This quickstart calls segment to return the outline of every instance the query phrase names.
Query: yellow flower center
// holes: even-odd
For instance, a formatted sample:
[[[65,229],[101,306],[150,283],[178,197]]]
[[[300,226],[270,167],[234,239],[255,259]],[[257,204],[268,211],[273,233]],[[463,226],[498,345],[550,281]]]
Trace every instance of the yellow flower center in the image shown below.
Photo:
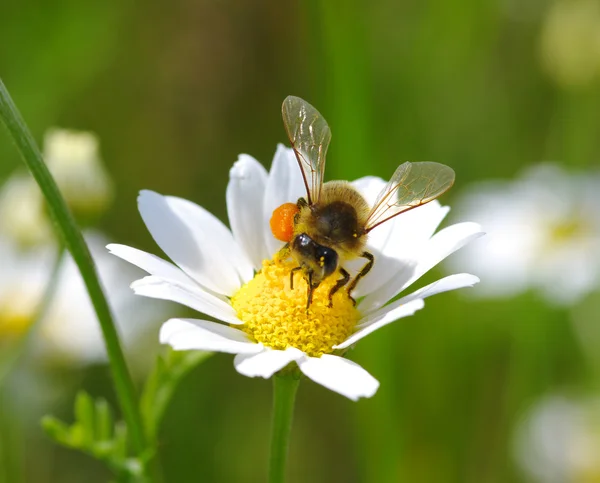
[[[549,227],[550,239],[555,244],[561,244],[587,235],[588,230],[585,222],[581,219],[575,217],[570,219],[561,221],[561,223],[557,223]]]
[[[11,339],[23,335],[33,321],[33,314],[31,309],[27,307],[25,308],[18,303],[12,304],[0,304],[0,339]]]
[[[236,326],[247,333],[256,341],[274,349],[283,350],[289,347],[294,347],[313,357],[317,357],[334,351],[333,346],[341,343],[349,337],[357,323],[360,315],[346,291],[341,289],[333,297],[333,305],[329,308],[329,293],[339,277],[332,276],[323,281],[314,292],[312,303],[307,311],[307,283],[303,274],[299,270],[294,274],[293,289],[290,288],[290,272],[294,266],[291,262],[271,261],[264,261],[262,269],[251,281],[246,284],[232,297],[231,302],[240,320],[244,322],[244,326]]]

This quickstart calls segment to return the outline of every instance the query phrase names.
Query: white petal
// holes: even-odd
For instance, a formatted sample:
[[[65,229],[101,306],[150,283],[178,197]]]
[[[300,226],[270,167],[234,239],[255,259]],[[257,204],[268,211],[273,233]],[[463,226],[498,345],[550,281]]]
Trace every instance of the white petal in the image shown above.
[[[304,353],[298,349],[290,347],[284,351],[267,349],[261,353],[249,355],[245,354],[240,354],[235,357],[234,362],[235,368],[241,374],[250,377],[257,377],[270,378],[273,374],[282,369],[291,362],[299,360],[304,357]]]
[[[366,327],[360,329],[339,345],[332,347],[335,349],[343,349],[348,347],[378,329],[401,318],[413,315],[418,310],[424,307],[424,303],[422,299],[418,299],[401,306],[392,311],[386,313]]]
[[[179,268],[173,264],[154,255],[128,246],[117,244],[110,244],[106,246],[110,253],[142,269],[151,275],[155,275],[167,280],[171,280],[185,284],[194,284],[196,283]]]
[[[329,389],[355,401],[362,397],[370,397],[374,395],[379,386],[379,382],[374,378],[370,374],[357,364],[347,359],[332,355],[324,355],[319,358],[307,357],[301,360],[298,364],[301,370],[307,377]]]
[[[270,258],[264,238],[263,219],[263,202],[268,175],[266,170],[260,163],[250,156],[242,154],[234,164],[230,171],[230,180],[226,192],[228,216],[234,238],[253,265],[256,270],[260,269],[263,259]]]
[[[271,232],[269,222],[274,210],[282,204],[289,202],[296,203],[300,197],[306,197],[306,191],[302,179],[302,175],[293,151],[280,144],[277,148],[269,175],[265,192],[263,220],[264,233],[269,255],[270,257],[276,253],[284,244],[273,237]]]
[[[188,284],[182,284],[167,280],[154,276],[149,276],[131,283],[131,287],[137,295],[153,298],[173,301],[182,304],[207,315],[232,324],[242,324],[231,305],[224,300],[197,287],[192,286]]]
[[[369,235],[367,250],[371,249],[376,258],[375,266],[364,279],[360,282],[354,295],[358,297],[374,292],[386,284],[400,271],[402,266],[406,265],[432,236],[449,211],[449,207],[442,207],[436,199],[434,201],[423,206],[400,215],[375,229]],[[380,230],[388,230],[381,233],[386,237],[383,245],[372,245],[372,238],[379,235]]]
[[[161,326],[159,339],[162,344],[168,344],[176,350],[199,350],[221,352],[236,354],[250,354],[260,352],[264,349],[262,345],[252,342],[245,333],[237,329],[213,322],[196,319],[170,319]]]
[[[411,284],[448,256],[473,240],[483,236],[485,233],[479,224],[471,222],[466,222],[453,225],[442,230],[432,237],[424,248],[423,253],[419,258],[415,273],[403,288]]]
[[[253,275],[253,268],[233,239],[232,234],[223,223],[207,211],[192,202],[178,198],[163,196],[157,193],[145,190],[141,192],[138,201],[140,213],[153,238],[166,254],[189,275],[201,284],[216,292],[226,295],[232,295],[241,285],[241,280],[249,280]]]
[[[362,299],[359,306],[362,313],[368,313],[382,306],[449,255],[471,241],[483,235],[480,225],[476,223],[467,222],[453,225],[444,229],[437,233],[425,243],[414,257],[404,260],[404,265],[387,284],[381,287],[376,291],[369,294]]]
[[[392,229],[394,223],[393,220],[377,228],[380,234],[386,236],[386,239],[377,240],[377,247],[372,245],[371,234],[367,244],[366,250],[374,256],[374,264],[372,268],[364,278],[360,280],[356,288],[352,294],[355,298],[359,298],[376,291],[387,283],[406,267],[406,260],[388,256],[382,251],[387,244],[393,230]],[[367,259],[361,258],[346,263],[345,268],[351,267],[351,274],[356,272],[365,265]]]
[[[480,281],[478,277],[470,274],[463,273],[448,276],[434,282],[416,291],[411,294],[401,298],[369,314],[360,321],[359,327],[366,327],[381,317],[416,299],[423,299],[441,293],[461,288],[472,287]]]
[[[374,176],[367,176],[360,178],[353,181],[351,183],[362,195],[370,206],[373,206],[375,202],[377,197],[382,190],[386,186],[387,182],[381,178]]]
[[[385,252],[391,255],[408,251],[428,241],[434,234],[450,210],[449,206],[442,206],[436,199],[434,201],[415,209],[402,214],[395,218],[394,230],[392,236],[388,242]]]

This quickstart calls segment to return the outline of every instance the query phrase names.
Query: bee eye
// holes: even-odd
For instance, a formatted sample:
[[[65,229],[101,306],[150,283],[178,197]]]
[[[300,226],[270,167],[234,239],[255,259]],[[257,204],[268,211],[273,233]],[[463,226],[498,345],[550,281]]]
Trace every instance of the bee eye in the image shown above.
[[[299,211],[298,206],[293,203],[284,203],[273,211],[270,223],[271,230],[275,238],[284,242],[289,242],[292,240],[294,229],[294,217]]]

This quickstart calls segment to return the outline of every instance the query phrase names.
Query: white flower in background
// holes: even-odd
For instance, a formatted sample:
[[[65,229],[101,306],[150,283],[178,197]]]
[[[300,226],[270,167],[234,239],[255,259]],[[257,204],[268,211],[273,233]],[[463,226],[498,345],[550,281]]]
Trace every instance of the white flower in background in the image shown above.
[[[69,362],[89,363],[104,362],[106,358],[105,346],[98,321],[80,273],[72,258],[68,256],[62,266],[56,294],[46,313],[39,331],[39,350],[49,356]],[[96,232],[87,232],[85,237],[97,267],[98,272],[117,325],[121,340],[127,351],[133,354],[136,349],[136,344],[144,333],[148,333],[166,314],[166,304],[158,302],[148,305],[143,304],[130,292],[129,285],[138,275],[138,270],[126,269],[105,251],[107,241],[105,236]]]
[[[591,483],[600,481],[600,405],[600,399],[575,400],[559,396],[552,396],[541,401],[530,410],[517,430],[515,444],[515,457],[521,467],[535,481],[541,483]]]
[[[568,87],[582,86],[600,78],[600,3],[596,0],[557,0],[549,9],[543,24],[541,39],[541,53],[543,65],[559,84]]]
[[[51,302],[44,313],[41,325],[36,329],[33,346],[38,357],[44,360],[74,364],[88,364],[106,361],[104,344],[99,324],[79,271],[70,256],[66,255],[61,264],[55,292]],[[0,337],[0,347],[9,344],[22,335],[35,320],[50,279],[57,251],[51,243],[24,250],[18,248],[5,237],[0,237]],[[123,266],[107,254],[104,248],[106,240],[101,234],[91,232],[86,234],[86,241],[89,246],[125,345],[135,350],[134,343],[165,315],[166,304],[156,303],[150,306],[143,304],[130,291],[128,285],[137,275],[137,270],[123,270]]]
[[[32,322],[39,304],[43,296],[50,274],[53,261],[53,250],[46,247],[25,252],[21,250],[7,238],[0,236],[0,348],[11,343],[25,332]]]
[[[541,291],[548,301],[559,304],[573,303],[600,285],[600,173],[570,174],[554,164],[541,164],[526,170],[517,180],[480,182],[467,189],[457,201],[455,209],[459,216],[474,220],[485,226],[487,236],[471,245],[449,261],[450,271],[459,266],[475,271],[486,281],[471,293],[491,297],[512,296],[531,288]]]
[[[326,279],[315,291],[310,310],[306,309],[306,281],[298,272],[294,279],[294,289],[290,288],[290,263],[268,261],[284,245],[272,236],[268,223],[273,210],[285,202],[295,201],[305,194],[301,174],[292,150],[279,145],[269,174],[253,157],[241,155],[231,171],[227,194],[227,205],[231,230],[207,211],[192,202],[147,191],[141,193],[139,199],[140,213],[153,238],[174,264],[150,254],[122,245],[108,245],[111,252],[148,272],[149,276],[133,283],[132,288],[137,294],[181,303],[224,323],[200,319],[170,319],[161,328],[160,341],[178,350],[204,350],[236,354],[234,363],[238,372],[247,376],[268,378],[292,362],[310,379],[353,400],[372,396],[380,384],[360,366],[342,357],[346,350],[368,334],[400,318],[411,315],[424,306],[423,298],[434,294],[472,285],[478,282],[478,278],[468,274],[453,275],[437,281],[411,294],[388,303],[444,258],[483,233],[476,223],[459,223],[433,234],[449,210],[435,201],[397,217],[372,232],[367,249],[375,255],[375,267],[360,283],[353,295],[359,297],[356,307],[342,290],[333,297],[333,307],[328,307],[328,292],[336,280]],[[385,183],[379,178],[368,177],[355,181],[355,185],[371,203]]]
[[[87,215],[100,213],[109,205],[113,197],[113,188],[111,180],[103,165],[98,152],[98,139],[93,133],[58,129],[51,129],[46,134],[44,140],[44,158],[64,197],[69,205],[75,212]]]
[[[52,129],[45,134],[44,151],[45,161],[69,207],[77,214],[87,219],[97,215],[107,208],[113,196],[112,182],[104,168],[98,154],[98,140],[92,133]],[[28,173],[16,173],[7,180],[0,191],[0,233],[15,240],[17,244],[28,246],[47,243],[53,236],[53,229],[47,214],[45,202],[39,188]]]
[[[35,320],[50,279],[57,251],[56,241],[41,192],[29,175],[16,174],[11,177],[0,190],[0,347],[21,336]],[[33,341],[37,351],[44,358],[84,364],[103,361],[105,357],[104,344],[97,319],[81,277],[71,257],[67,255],[62,262],[56,291]],[[47,163],[59,186],[72,208],[84,214],[91,214],[93,210],[104,208],[111,196],[111,184],[100,163],[97,151],[98,141],[92,134],[52,129],[47,135],[44,149]],[[152,307],[141,303],[130,291],[127,284],[138,275],[136,269],[124,271],[122,265],[105,251],[106,240],[98,233],[89,232],[85,236],[126,344],[132,343],[151,328],[150,321],[158,321],[166,304],[156,302]]]
[[[0,189],[0,233],[14,240],[20,245],[29,246],[47,242],[53,235],[52,227],[47,217],[41,191],[27,173],[13,175]]]

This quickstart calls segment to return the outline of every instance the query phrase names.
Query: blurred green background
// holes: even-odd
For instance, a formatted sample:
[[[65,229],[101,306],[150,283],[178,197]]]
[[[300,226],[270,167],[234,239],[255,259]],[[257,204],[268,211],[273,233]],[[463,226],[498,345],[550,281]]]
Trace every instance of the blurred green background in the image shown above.
[[[540,51],[545,19],[553,4],[547,1],[485,0],[252,2],[175,0],[171,2],[3,0],[0,10],[0,74],[38,141],[51,125],[93,131],[100,137],[102,156],[116,184],[116,203],[98,225],[115,241],[158,253],[137,212],[135,198],[142,187],[191,199],[226,220],[225,191],[229,169],[239,153],[249,153],[269,167],[277,142],[287,142],[280,118],[280,104],[288,93],[305,98],[321,111],[334,131],[326,177],[351,179],[370,174],[386,178],[404,160],[435,160],[454,167],[458,183],[442,202],[448,205],[468,182],[489,178],[511,178],[529,163],[557,159],[569,167],[592,167],[600,158],[600,70],[590,78],[562,76],[544,65]],[[301,383],[295,414],[289,468],[290,482],[527,482],[511,458],[513,431],[524,410],[539,396],[556,388],[593,389],[600,378],[584,356],[571,323],[570,309],[551,308],[533,293],[505,301],[474,301],[452,292],[429,300],[426,309],[363,340],[351,356],[382,382],[376,397],[355,403],[310,382]],[[233,371],[231,355],[216,355],[195,369],[182,384],[168,412],[161,433],[161,457],[167,482],[265,482],[271,406],[271,381],[246,379]],[[35,422],[16,422],[9,416],[0,430],[10,450],[3,460],[23,482],[105,482],[110,476],[103,466],[87,457],[51,444]],[[46,410],[69,419],[74,392],[81,387],[115,401],[106,367],[99,366],[52,380],[61,394]],[[0,181],[22,163],[4,129],[0,133]],[[420,285],[433,281],[442,271],[434,270]]]

